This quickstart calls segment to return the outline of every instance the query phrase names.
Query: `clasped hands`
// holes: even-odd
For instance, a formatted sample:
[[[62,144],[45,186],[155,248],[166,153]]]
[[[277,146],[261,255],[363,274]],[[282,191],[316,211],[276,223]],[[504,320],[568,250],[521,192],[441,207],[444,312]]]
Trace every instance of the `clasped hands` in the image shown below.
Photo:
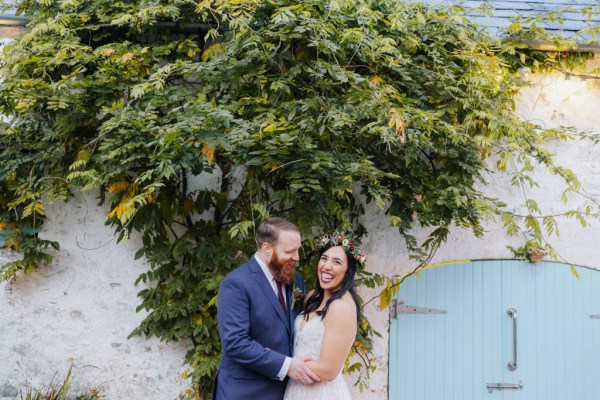
[[[299,356],[297,357],[293,357],[291,360],[287,375],[293,380],[305,385],[309,385],[316,382],[320,382],[320,378],[307,366],[306,361],[313,360],[313,358],[305,356]]]

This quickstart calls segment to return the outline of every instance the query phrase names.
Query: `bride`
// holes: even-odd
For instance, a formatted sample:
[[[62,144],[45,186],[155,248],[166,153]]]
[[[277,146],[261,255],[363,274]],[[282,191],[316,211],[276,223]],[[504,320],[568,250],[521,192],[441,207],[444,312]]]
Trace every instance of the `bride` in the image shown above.
[[[303,311],[295,320],[294,355],[310,357],[306,364],[320,379],[321,381],[307,386],[290,379],[283,400],[350,400],[351,396],[342,376],[342,368],[356,336],[360,310],[354,284],[357,265],[364,266],[364,255],[353,241],[340,234],[336,233],[324,237],[318,241],[320,256],[318,267],[318,282],[315,289],[309,293]]]

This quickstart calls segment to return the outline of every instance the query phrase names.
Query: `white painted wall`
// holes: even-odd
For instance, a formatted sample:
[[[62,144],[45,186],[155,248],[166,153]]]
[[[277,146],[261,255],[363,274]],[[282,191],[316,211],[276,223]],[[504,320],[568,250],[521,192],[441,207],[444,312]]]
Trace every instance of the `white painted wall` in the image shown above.
[[[112,230],[103,224],[108,209],[98,208],[92,194],[84,198],[80,196],[66,206],[58,204],[48,210],[49,219],[43,233],[45,237],[60,241],[62,247],[53,264],[32,275],[18,277],[10,282],[0,283],[0,395],[11,399],[26,380],[34,384],[48,383],[57,370],[62,377],[69,365],[74,362],[76,388],[84,389],[104,383],[105,399],[126,399],[171,400],[187,385],[181,378],[183,357],[189,344],[164,344],[154,339],[126,338],[145,316],[134,311],[139,302],[135,294],[143,287],[133,287],[133,281],[148,267],[142,260],[132,260],[139,244],[135,237],[116,246]],[[566,85],[559,76],[532,76],[533,87],[524,91],[518,105],[518,113],[525,118],[548,126],[570,125],[600,134],[600,85],[597,80],[587,82],[585,87],[574,78]],[[411,270],[416,266],[406,255],[403,241],[385,221],[383,212],[371,209],[363,220],[371,233],[365,242],[370,267],[391,277]],[[500,224],[489,222],[487,235],[482,239],[475,238],[469,231],[453,229],[448,241],[437,253],[431,263],[463,259],[512,257],[506,245],[521,246],[524,240],[505,238]],[[600,195],[600,182],[596,180],[600,167],[600,148],[584,142],[572,142],[567,144],[551,143],[548,147],[562,164],[575,170],[590,195],[597,199]],[[561,220],[560,237],[552,240],[560,255],[570,262],[598,268],[596,248],[600,234],[599,223],[584,231],[575,221]],[[376,300],[367,307],[366,314],[382,338],[375,340],[375,363],[377,370],[371,381],[371,388],[363,393],[353,388],[355,400],[387,399],[388,311],[379,311]],[[541,189],[531,193],[548,212],[557,213],[566,208],[558,201],[560,189],[554,179],[540,173]],[[523,200],[522,193],[510,188],[505,177],[490,177],[487,191],[520,204]],[[14,256],[0,251],[0,264]],[[362,291],[363,299],[370,299],[376,292]],[[575,198],[570,208],[583,201]],[[423,231],[417,234],[424,239],[427,232]],[[354,377],[346,377],[351,387]],[[573,88],[565,87],[577,83]]]

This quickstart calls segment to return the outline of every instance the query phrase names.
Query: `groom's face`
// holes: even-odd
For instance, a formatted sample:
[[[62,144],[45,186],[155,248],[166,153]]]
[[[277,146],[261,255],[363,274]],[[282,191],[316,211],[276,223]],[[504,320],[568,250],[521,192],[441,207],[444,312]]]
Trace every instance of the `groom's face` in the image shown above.
[[[272,248],[271,256],[268,265],[276,280],[280,281],[286,285],[290,285],[294,282],[296,271],[296,266],[299,260],[299,249],[301,245],[301,239],[300,234],[294,231],[281,231],[278,240],[271,246]]]

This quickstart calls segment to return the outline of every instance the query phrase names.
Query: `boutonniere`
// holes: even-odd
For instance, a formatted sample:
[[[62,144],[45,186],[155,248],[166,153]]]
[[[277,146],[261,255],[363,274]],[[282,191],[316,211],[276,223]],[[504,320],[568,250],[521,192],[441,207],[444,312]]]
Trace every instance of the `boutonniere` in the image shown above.
[[[303,305],[304,301],[304,294],[300,288],[294,283],[292,290],[292,303],[291,308],[293,309],[297,306],[301,309]]]

